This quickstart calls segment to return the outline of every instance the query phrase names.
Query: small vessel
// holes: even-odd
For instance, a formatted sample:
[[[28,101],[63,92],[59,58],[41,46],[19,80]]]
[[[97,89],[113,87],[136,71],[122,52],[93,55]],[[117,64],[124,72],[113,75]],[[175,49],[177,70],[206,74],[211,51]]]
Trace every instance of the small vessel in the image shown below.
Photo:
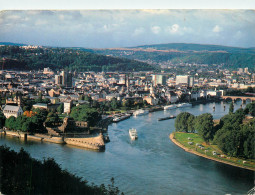
[[[145,115],[149,113],[149,111],[148,110],[140,109],[136,111],[132,114],[135,116]]]
[[[166,120],[176,118],[176,116],[172,115],[171,115],[168,117],[158,118],[158,121]]]
[[[169,110],[177,108],[177,106],[175,105],[166,105],[168,106],[164,106],[164,110]]]
[[[186,103],[182,103],[177,105],[178,108],[187,107],[192,107],[192,104]]]
[[[132,128],[130,130],[129,128],[129,133],[131,140],[134,140],[138,138],[136,129]]]
[[[125,114],[123,115],[118,115],[114,116],[113,120],[112,121],[116,123],[126,119],[129,118],[130,118],[131,115],[129,114]]]

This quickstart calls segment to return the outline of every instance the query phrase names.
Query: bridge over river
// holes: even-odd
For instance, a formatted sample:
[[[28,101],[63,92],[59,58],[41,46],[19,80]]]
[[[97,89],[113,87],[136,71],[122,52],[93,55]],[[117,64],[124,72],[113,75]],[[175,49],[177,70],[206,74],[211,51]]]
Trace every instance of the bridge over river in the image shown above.
[[[222,99],[227,100],[227,99],[231,99],[232,101],[241,100],[242,100],[243,104],[244,102],[245,104],[246,100],[251,100],[249,101],[254,102],[255,101],[255,97],[245,96],[222,96]]]

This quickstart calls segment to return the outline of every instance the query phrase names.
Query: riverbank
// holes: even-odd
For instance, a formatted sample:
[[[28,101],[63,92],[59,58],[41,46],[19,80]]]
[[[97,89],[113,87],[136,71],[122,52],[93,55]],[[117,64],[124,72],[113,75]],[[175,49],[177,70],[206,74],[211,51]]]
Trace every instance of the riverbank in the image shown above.
[[[213,160],[218,162],[227,164],[233,166],[246,169],[253,171],[255,171],[255,167],[251,167],[243,166],[239,164],[234,164],[236,163],[230,162],[225,160],[226,157],[223,158],[225,159],[221,159],[207,155],[208,154],[203,154],[195,150],[198,150],[196,149],[194,150],[185,146],[178,141],[175,137],[175,132],[173,133],[171,133],[169,137],[172,142],[187,152],[203,157],[208,159]]]
[[[100,151],[105,149],[105,145],[102,133],[97,136],[92,137],[76,138],[61,137],[44,135],[45,134],[40,134],[30,135],[26,133],[17,131],[2,130],[0,133],[1,134],[12,137],[19,138],[17,139],[22,139],[25,141],[30,140],[34,141],[47,142],[58,144],[64,144],[76,146],[81,147],[88,149]]]

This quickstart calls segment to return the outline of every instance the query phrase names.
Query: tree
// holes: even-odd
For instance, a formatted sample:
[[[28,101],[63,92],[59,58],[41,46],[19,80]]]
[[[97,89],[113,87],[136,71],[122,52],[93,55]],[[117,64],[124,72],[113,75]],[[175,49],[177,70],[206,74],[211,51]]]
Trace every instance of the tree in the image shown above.
[[[251,114],[249,115],[255,116],[255,102],[253,102],[248,104],[247,104],[244,110],[244,112],[247,114]]]
[[[233,113],[234,111],[234,105],[232,101],[229,107],[229,113]]]
[[[13,116],[11,116],[5,120],[5,126],[9,129],[15,129],[16,122],[16,118]]]
[[[64,104],[62,103],[58,106],[57,111],[58,113],[62,114],[64,111]]]
[[[2,112],[0,110],[0,128],[2,128],[4,126],[6,118]]]
[[[198,132],[199,135],[207,142],[212,139],[213,139],[214,133],[215,133],[214,130],[213,124],[214,126],[213,117],[211,114],[207,113],[200,115],[196,117],[195,124],[195,128]]]
[[[45,121],[46,124],[50,126],[54,125],[54,124],[59,122],[59,118],[57,114],[52,112],[50,112],[47,116],[46,120]]]
[[[187,112],[183,112],[179,114],[176,118],[175,123],[175,127],[176,131],[187,132],[192,132],[194,131],[194,127],[193,123],[195,116]]]
[[[118,102],[116,98],[113,98],[111,101],[111,106],[113,110],[116,110],[118,107]]]
[[[87,105],[82,105],[72,108],[72,110],[70,116],[74,118],[75,121],[83,121],[88,122],[89,127],[90,126],[93,126],[97,124],[101,118],[101,116],[98,111],[94,108],[92,108]]]

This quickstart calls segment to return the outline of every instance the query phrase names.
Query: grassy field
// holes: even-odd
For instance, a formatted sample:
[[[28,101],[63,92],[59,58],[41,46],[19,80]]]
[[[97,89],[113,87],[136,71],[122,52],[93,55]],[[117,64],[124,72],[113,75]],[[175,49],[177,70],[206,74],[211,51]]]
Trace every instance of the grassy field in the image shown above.
[[[176,140],[187,149],[198,152],[199,153],[207,156],[208,157],[227,162],[233,163],[239,166],[252,168],[253,169],[255,170],[255,160],[245,159],[236,158],[225,155],[217,146],[217,145],[208,144],[204,142],[202,138],[197,134],[193,133],[189,133],[175,132],[174,135],[175,140]],[[218,154],[214,155],[213,156],[213,152],[215,152]],[[192,144],[191,145],[187,142],[192,142]],[[246,161],[245,163],[243,162]]]

